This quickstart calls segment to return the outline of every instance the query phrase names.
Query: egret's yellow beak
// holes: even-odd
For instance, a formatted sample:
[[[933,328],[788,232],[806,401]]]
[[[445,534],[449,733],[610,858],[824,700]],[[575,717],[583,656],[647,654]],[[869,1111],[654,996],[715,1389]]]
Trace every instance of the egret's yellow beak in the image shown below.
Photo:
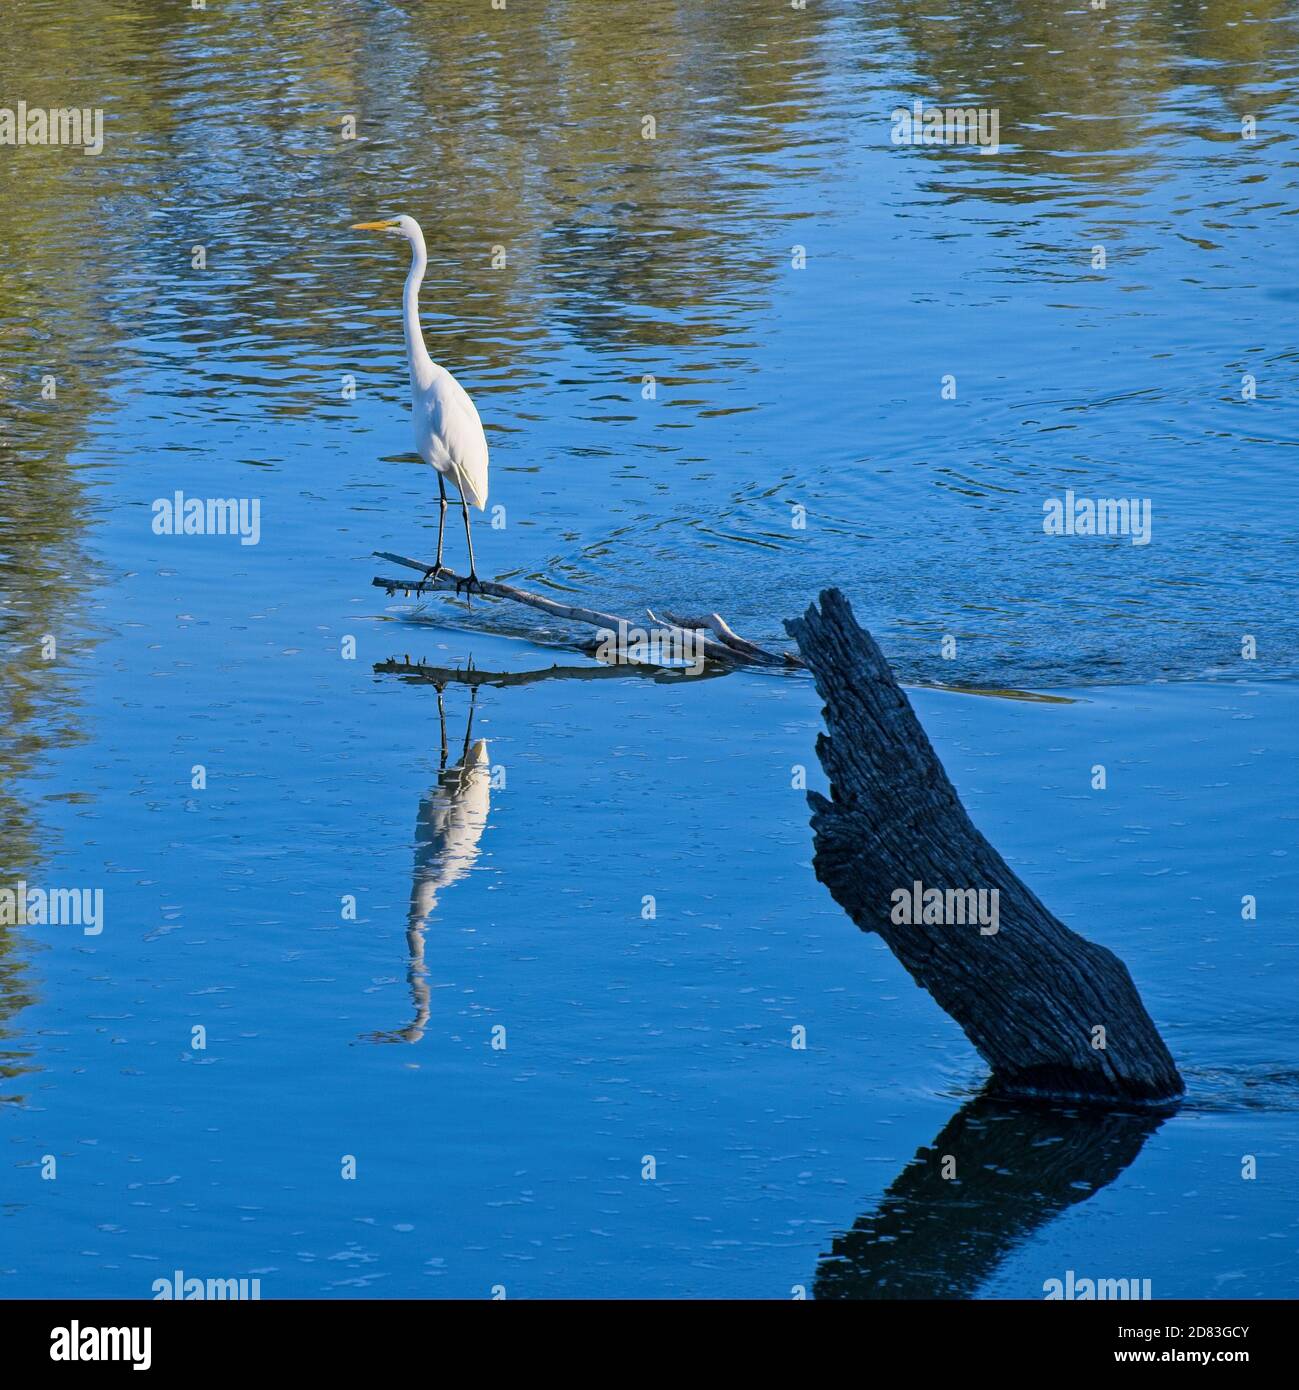
[[[387,219],[375,221],[360,222],[351,226],[350,230],[360,230],[381,231],[390,229],[398,225],[398,219]]]

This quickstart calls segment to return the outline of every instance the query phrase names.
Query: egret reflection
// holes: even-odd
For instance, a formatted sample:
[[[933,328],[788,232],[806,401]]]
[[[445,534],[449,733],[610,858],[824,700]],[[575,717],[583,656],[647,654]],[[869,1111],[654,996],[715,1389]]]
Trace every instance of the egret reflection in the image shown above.
[[[459,761],[450,767],[446,717],[442,688],[437,689],[440,734],[440,758],[437,782],[421,800],[416,820],[414,864],[406,933],[408,957],[407,977],[415,1015],[404,1028],[370,1035],[372,1041],[416,1043],[422,1039],[430,1014],[430,991],[425,956],[425,930],[439,903],[440,894],[465,876],[477,861],[490,807],[491,776],[487,740],[472,737],[477,690],[471,690],[469,712]]]

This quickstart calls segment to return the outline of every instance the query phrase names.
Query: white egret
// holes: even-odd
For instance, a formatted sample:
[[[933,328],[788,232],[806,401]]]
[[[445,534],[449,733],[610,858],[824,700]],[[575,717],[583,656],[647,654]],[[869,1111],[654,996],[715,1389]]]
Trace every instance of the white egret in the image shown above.
[[[442,569],[443,537],[448,502],[444,479],[450,478],[459,492],[469,556],[469,588],[477,583],[467,504],[484,509],[488,493],[488,447],[480,417],[469,395],[446,369],[432,360],[423,339],[419,318],[418,294],[427,266],[427,251],[422,229],[414,217],[404,216],[354,224],[351,229],[373,231],[399,236],[411,244],[411,261],[403,292],[404,334],[411,382],[413,427],[417,453],[437,471],[441,504],[436,559],[425,575],[435,579]]]

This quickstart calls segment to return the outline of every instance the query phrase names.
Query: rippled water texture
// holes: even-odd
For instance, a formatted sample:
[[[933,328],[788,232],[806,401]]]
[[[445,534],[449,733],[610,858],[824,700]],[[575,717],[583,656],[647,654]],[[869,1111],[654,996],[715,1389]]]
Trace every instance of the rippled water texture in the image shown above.
[[[472,3],[153,4],[151,0],[6,0],[0,11],[0,103],[103,108],[104,152],[0,146],[0,881],[103,888],[105,930],[0,926],[0,1292],[146,1296],[158,1276],[261,1276],[264,1294],[585,1295],[1037,1296],[1054,1276],[1151,1277],[1157,1295],[1299,1295],[1294,765],[1298,699],[1295,4],[969,6],[944,16],[875,3]],[[801,675],[655,683],[559,650],[571,633],[487,602],[393,600],[371,587],[374,550],[432,554],[437,488],[411,449],[399,308],[405,247],[347,227],[395,211],[420,218],[431,250],[421,309],[429,349],[475,396],[492,446],[491,501],[475,535],[480,571],[618,610],[719,608],[742,634],[772,643],[824,583],[841,585],[907,683],[1070,696],[1042,703],[921,689],[916,706],[978,824],[1057,913],[1124,957],[1189,1081],[1188,1105],[1164,1121],[1004,1109],[977,1096],[983,1068],[955,1027],[815,884],[799,767],[814,769],[819,702]],[[151,502],[175,494],[260,500],[261,544],[153,535]],[[998,109],[998,151],[893,145],[890,112],[913,101]],[[1043,502],[1065,494],[1149,500],[1151,541],[1044,534]],[[406,658],[537,678],[439,690],[384,664]],[[976,1173],[957,1201],[926,1160],[954,1145]]]

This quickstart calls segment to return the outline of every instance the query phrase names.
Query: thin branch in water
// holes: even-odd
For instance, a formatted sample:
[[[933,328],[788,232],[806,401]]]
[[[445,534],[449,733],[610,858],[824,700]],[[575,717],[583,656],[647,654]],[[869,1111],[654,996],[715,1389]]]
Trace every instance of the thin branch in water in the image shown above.
[[[717,678],[727,673],[727,668],[712,665],[697,674],[685,669],[640,664],[575,666],[553,665],[545,668],[514,672],[497,672],[470,667],[453,668],[412,661],[407,657],[403,660],[392,659],[373,664],[375,674],[393,674],[413,683],[431,684],[438,688],[454,684],[476,687],[484,685],[501,688],[526,686],[550,680],[591,680],[634,677],[649,679],[659,684]]]
[[[771,653],[736,635],[719,614],[713,613],[706,618],[660,622],[649,609],[648,618],[658,626],[650,637],[703,660],[735,665],[802,667],[803,661],[791,653]],[[473,584],[472,592],[522,604],[557,618],[590,625],[612,636],[621,650],[629,645],[629,634],[645,633],[644,624],[606,612],[563,602],[498,581],[478,580]],[[423,578],[411,581],[378,575],[372,579],[373,586],[385,589],[389,595],[404,593],[456,592],[469,589],[469,579],[445,568],[434,578],[428,578],[433,566],[392,552],[374,552],[376,557],[420,572]],[[633,636],[630,644],[638,648],[650,648],[654,642],[641,642]],[[651,659],[647,664],[664,665]],[[646,664],[641,657],[635,664]],[[712,630],[714,637],[704,635]]]

